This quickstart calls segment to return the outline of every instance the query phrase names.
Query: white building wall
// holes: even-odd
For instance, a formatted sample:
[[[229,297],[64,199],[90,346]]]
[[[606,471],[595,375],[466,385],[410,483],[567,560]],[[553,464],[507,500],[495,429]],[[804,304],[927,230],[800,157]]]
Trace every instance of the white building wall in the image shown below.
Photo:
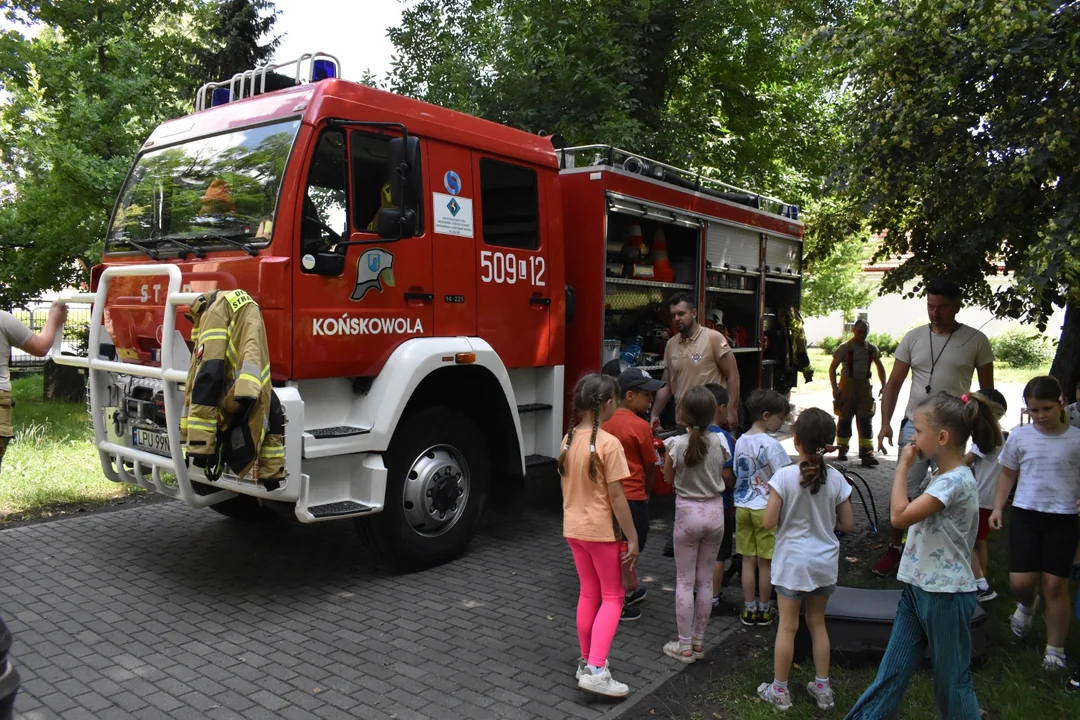
[[[903,336],[911,327],[928,323],[924,297],[907,298],[900,294],[881,296],[876,295],[880,282],[880,275],[866,275],[875,293],[867,313],[872,332],[886,332],[898,338]],[[1017,322],[998,319],[988,310],[977,306],[965,306],[958,315],[958,320],[967,325],[981,329],[987,336],[993,337]],[[816,343],[827,336],[840,337],[843,333],[843,315],[838,311],[826,316],[806,319],[805,327],[808,343]],[[1055,340],[1059,339],[1064,317],[1064,308],[1057,308],[1051,318],[1044,335]],[[996,291],[1008,284],[1008,277],[996,277],[989,280],[991,288]],[[915,286],[911,282],[904,290],[909,290]],[[1037,330],[1034,326],[1029,326],[1033,332]]]

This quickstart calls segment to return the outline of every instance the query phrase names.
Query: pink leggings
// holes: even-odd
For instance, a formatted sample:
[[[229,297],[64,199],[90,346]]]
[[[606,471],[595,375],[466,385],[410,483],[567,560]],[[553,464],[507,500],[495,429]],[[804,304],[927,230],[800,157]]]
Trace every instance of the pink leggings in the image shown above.
[[[677,572],[676,591],[676,611],[679,640],[682,644],[690,644],[692,639],[703,639],[712,608],[712,571],[723,536],[724,526],[724,510],[722,497],[700,500],[677,497],[674,533],[674,548]],[[695,605],[694,591],[696,587],[697,593]]]
[[[577,609],[577,627],[582,657],[592,666],[602,667],[605,663],[620,620],[624,598],[619,546],[618,542],[593,542],[567,538],[572,551],[580,583],[580,591]]]

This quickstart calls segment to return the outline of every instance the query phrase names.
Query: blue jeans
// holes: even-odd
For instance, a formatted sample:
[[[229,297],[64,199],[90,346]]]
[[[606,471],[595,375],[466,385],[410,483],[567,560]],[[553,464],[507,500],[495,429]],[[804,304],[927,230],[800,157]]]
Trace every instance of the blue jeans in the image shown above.
[[[875,679],[847,715],[845,720],[880,720],[897,717],[902,699],[911,677],[929,644],[932,663],[935,700],[941,717],[950,720],[979,720],[980,713],[970,674],[971,639],[970,622],[977,605],[976,593],[930,593],[909,584],[902,593],[888,646]]]

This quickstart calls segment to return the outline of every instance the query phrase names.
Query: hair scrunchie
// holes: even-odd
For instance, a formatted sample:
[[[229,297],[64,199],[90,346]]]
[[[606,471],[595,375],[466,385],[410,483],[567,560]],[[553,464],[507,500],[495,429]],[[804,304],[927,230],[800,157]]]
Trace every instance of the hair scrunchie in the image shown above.
[[[966,393],[962,394],[960,398],[962,402],[966,404],[970,402],[971,401],[971,397]]]

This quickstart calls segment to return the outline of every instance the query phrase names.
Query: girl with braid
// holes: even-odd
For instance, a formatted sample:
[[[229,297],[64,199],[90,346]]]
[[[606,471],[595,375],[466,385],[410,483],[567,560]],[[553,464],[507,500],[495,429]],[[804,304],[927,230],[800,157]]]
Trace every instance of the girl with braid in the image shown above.
[[[717,409],[715,397],[705,386],[694,386],[682,397],[678,411],[678,423],[688,428],[688,434],[675,436],[666,440],[665,478],[676,490],[676,511],[673,536],[677,575],[675,600],[678,640],[666,643],[662,649],[666,655],[687,664],[704,657],[704,635],[712,609],[712,577],[713,565],[724,535],[723,467],[731,459],[726,443],[709,429]]]
[[[622,483],[630,474],[621,441],[600,428],[600,424],[613,417],[618,391],[617,381],[609,376],[594,374],[583,377],[577,384],[573,394],[573,413],[578,422],[563,439],[558,465],[563,494],[564,532],[572,552],[580,583],[577,611],[577,627],[581,654],[576,673],[579,687],[585,691],[610,697],[625,697],[629,692],[628,686],[613,679],[606,660],[621,616],[624,599],[622,567],[634,568],[638,555],[638,539]],[[621,551],[617,536],[616,521],[626,540],[625,551]]]
[[[762,525],[767,529],[777,528],[776,543],[771,569],[771,577],[778,596],[779,622],[774,651],[774,681],[758,686],[758,696],[781,709],[787,709],[793,703],[788,684],[793,658],[795,636],[799,627],[800,607],[805,600],[806,621],[811,635],[816,676],[806,689],[820,709],[834,707],[834,697],[830,682],[830,645],[825,618],[826,603],[836,587],[840,544],[833,530],[837,527],[847,533],[854,532],[854,519],[850,501],[851,487],[838,471],[826,466],[823,456],[834,449],[829,444],[835,435],[836,425],[831,415],[819,408],[809,408],[800,414],[794,425],[794,444],[799,457],[798,464],[786,466],[775,472],[769,482],[770,493]]]

